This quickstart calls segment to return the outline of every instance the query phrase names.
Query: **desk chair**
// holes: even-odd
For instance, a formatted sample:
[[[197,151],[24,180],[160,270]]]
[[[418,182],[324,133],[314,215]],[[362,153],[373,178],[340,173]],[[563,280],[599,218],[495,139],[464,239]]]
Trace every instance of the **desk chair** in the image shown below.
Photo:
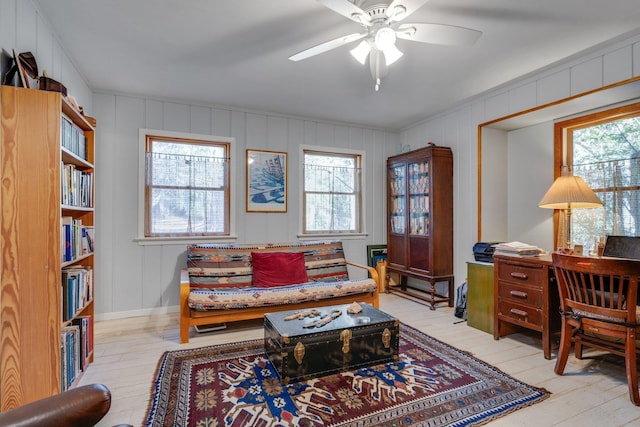
[[[640,330],[639,317],[637,309],[638,280],[640,276],[640,261],[627,259],[605,258],[590,258],[553,253],[552,258],[559,291],[562,317],[561,326],[561,340],[555,370],[555,374],[562,375],[566,365],[572,342],[575,347],[575,357],[581,360],[583,345],[620,355],[625,358],[626,374],[631,402],[640,407],[640,396],[638,388],[637,356],[639,343],[637,335]]]

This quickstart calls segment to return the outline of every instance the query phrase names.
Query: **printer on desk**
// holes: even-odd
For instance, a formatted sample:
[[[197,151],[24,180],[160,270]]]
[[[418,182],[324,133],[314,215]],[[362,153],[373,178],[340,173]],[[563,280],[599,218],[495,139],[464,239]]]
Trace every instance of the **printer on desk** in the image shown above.
[[[495,245],[503,242],[477,242],[473,247],[473,252],[475,261],[482,262],[493,263],[493,256],[495,249]]]

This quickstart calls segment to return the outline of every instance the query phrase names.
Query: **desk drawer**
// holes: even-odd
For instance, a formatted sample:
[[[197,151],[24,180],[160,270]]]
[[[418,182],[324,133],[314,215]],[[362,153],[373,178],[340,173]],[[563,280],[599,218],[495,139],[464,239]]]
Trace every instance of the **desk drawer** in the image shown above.
[[[529,286],[517,284],[509,282],[499,281],[498,291],[499,289],[499,296],[501,300],[508,300],[516,304],[525,304],[533,306],[537,308],[542,308],[544,299],[542,286]]]
[[[540,287],[544,279],[544,275],[543,266],[541,265],[526,266],[513,263],[500,262],[499,267],[499,279],[523,284],[527,284]]]
[[[532,307],[514,303],[510,301],[500,300],[499,303],[499,314],[507,318],[527,323],[531,329],[540,330],[542,323],[542,310]]]

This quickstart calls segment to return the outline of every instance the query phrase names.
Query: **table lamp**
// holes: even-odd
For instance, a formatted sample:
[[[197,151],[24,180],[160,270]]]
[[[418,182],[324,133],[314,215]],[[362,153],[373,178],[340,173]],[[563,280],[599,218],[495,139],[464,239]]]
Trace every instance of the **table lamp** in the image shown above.
[[[581,177],[568,174],[563,174],[557,178],[546,193],[539,202],[538,207],[552,209],[558,209],[562,211],[559,218],[558,233],[558,242],[557,247],[560,249],[567,249],[571,247],[570,226],[571,209],[576,208],[593,208],[603,206],[602,202]]]

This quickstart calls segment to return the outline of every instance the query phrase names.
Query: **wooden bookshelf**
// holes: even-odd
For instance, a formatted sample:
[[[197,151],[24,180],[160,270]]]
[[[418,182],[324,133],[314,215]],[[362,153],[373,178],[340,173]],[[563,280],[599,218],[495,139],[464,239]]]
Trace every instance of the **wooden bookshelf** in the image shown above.
[[[1,224],[0,232],[2,253],[1,257],[0,310],[0,410],[4,411],[62,391],[62,330],[74,320],[63,321],[62,270],[67,267],[83,267],[91,270],[93,277],[94,253],[80,253],[78,257],[68,261],[63,261],[62,216],[68,216],[81,221],[83,225],[92,227],[94,223],[94,210],[92,206],[78,207],[61,203],[62,171],[65,164],[73,164],[87,174],[94,174],[94,129],[86,119],[58,93],[2,86],[0,93],[0,110]],[[86,144],[83,158],[62,147],[62,117],[70,119],[81,133]],[[75,312],[73,317],[94,315],[93,298]],[[93,182],[89,192],[93,201]]]

